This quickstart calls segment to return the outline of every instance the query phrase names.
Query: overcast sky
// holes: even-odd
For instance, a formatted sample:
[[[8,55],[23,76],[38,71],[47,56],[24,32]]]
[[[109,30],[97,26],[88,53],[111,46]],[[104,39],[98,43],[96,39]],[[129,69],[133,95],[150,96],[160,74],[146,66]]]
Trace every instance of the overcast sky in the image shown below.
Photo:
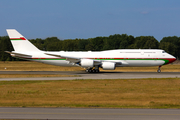
[[[61,39],[89,38],[93,38],[99,36],[107,36],[115,34],[126,34],[136,36],[154,36],[157,40],[161,40],[163,37],[172,36],[180,36],[180,0],[0,0],[0,36],[6,36],[7,34],[5,30],[8,29],[15,29],[17,30],[28,39],[43,38],[55,36]]]

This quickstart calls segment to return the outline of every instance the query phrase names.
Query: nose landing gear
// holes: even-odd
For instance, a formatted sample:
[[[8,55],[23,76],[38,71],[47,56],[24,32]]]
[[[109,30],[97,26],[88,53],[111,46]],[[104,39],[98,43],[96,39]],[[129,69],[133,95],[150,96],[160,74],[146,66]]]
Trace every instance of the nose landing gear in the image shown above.
[[[160,70],[161,66],[159,66],[157,72],[160,73],[161,72],[161,68]]]

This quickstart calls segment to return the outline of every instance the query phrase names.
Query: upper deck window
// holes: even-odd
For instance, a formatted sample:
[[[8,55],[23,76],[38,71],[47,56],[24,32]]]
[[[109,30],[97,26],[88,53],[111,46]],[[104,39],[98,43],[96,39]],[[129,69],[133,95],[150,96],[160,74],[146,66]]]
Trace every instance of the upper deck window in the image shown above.
[[[122,53],[141,53],[139,52],[119,52]]]
[[[146,53],[157,53],[155,52],[143,52]]]
[[[162,53],[167,53],[164,51],[162,51]]]

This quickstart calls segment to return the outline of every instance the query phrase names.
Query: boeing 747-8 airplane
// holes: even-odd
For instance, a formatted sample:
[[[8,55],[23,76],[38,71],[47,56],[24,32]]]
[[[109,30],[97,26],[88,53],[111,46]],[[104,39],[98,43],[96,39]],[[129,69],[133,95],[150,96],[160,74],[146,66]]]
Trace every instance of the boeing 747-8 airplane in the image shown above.
[[[135,66],[139,67],[148,66],[159,66],[158,71],[156,72],[161,72],[160,67],[167,64],[174,62],[176,59],[175,57],[167,53],[163,50],[157,49],[121,49],[113,50],[99,51],[77,52],[66,52],[62,51],[56,52],[42,51],[40,50],[36,47],[17,31],[14,29],[7,29],[7,32],[9,36],[14,49],[14,51],[4,51],[6,52],[10,54],[11,54],[11,56],[23,59],[28,60],[45,63],[48,64],[60,66],[77,66],[82,67],[86,69],[86,72],[99,72],[99,67],[100,67],[105,70],[113,70],[117,67],[128,67]]]

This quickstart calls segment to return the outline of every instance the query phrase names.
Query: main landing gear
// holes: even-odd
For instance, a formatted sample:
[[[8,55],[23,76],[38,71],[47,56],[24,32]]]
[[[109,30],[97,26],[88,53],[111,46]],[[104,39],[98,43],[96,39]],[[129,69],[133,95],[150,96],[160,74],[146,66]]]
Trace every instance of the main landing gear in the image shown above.
[[[161,68],[160,70],[161,66],[159,66],[157,72],[160,73],[161,72]]]
[[[99,69],[96,69],[90,68],[85,70],[87,71],[85,72],[90,73],[99,73]]]

